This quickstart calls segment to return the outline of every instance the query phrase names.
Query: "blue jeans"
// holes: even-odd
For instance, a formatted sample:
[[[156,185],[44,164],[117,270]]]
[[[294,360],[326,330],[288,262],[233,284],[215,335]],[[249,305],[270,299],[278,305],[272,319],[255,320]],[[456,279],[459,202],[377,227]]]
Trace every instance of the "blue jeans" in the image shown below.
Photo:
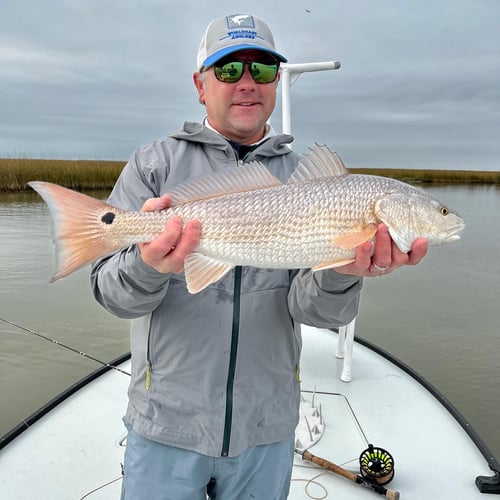
[[[293,464],[293,438],[281,442],[249,448],[237,457],[209,457],[187,450],[161,444],[142,437],[129,428],[125,458],[121,500],[217,500],[287,500]]]

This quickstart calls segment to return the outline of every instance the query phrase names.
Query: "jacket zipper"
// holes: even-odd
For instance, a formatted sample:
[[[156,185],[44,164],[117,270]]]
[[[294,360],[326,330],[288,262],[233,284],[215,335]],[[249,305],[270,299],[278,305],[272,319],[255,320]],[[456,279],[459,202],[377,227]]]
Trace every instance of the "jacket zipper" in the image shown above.
[[[233,305],[233,316],[231,337],[230,354],[228,373],[226,388],[226,402],[223,437],[221,456],[226,457],[229,453],[230,442],[232,426],[233,402],[233,393],[239,335],[240,306],[241,290],[241,280],[242,270],[241,266],[236,266],[234,274]],[[239,148],[235,150],[233,145],[233,150],[235,154],[235,158],[238,166],[244,165],[244,159],[240,157]]]
[[[233,393],[239,335],[241,285],[242,267],[238,265],[235,269],[234,280],[234,289],[233,316],[231,338],[230,355],[226,391],[226,402],[223,440],[221,456],[228,457],[230,443],[232,423],[233,405]]]

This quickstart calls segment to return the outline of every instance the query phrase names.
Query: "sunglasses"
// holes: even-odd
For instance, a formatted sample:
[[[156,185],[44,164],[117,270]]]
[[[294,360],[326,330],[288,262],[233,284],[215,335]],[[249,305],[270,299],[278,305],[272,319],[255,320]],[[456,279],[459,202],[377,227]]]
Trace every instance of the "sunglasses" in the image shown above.
[[[249,64],[250,74],[254,81],[259,84],[267,84],[275,81],[279,70],[279,61],[273,58],[269,58],[264,60],[254,61],[239,60],[232,58],[224,58],[214,64],[214,70],[217,80],[226,83],[234,83],[239,81],[243,76],[245,65]]]

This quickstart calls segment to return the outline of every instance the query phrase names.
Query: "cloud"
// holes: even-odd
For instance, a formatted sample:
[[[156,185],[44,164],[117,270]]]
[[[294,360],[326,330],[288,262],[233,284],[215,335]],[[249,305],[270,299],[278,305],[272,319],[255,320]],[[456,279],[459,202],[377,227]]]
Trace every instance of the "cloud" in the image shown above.
[[[409,165],[418,163],[424,167],[442,165],[499,169],[500,103],[500,45],[497,23],[500,13],[500,2],[489,0],[474,3],[468,0],[403,2],[316,0],[304,7],[281,0],[274,2],[255,0],[251,10],[270,23],[279,47],[293,63],[339,59],[343,64],[341,70],[301,76],[292,87],[293,131],[297,137],[293,147],[302,152],[313,142],[325,142],[342,151],[347,164],[363,166]],[[209,20],[219,15],[248,11],[248,2],[219,0],[194,5],[178,0],[55,0],[43,3],[34,0],[8,1],[0,25],[0,156],[25,155],[57,157],[127,158],[137,146],[180,129],[184,120],[201,120],[204,115],[191,80],[199,39]],[[271,121],[277,130],[281,129],[280,102]]]

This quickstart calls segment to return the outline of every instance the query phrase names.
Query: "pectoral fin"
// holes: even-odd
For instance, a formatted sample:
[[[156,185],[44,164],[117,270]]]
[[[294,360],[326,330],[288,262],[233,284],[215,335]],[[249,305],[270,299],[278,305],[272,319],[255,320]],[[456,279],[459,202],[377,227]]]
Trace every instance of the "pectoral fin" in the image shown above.
[[[360,230],[360,231],[348,233],[338,236],[334,237],[332,242],[334,246],[344,249],[351,249],[356,248],[365,242],[370,240],[375,234],[377,230],[377,224],[369,224]]]
[[[193,294],[198,293],[211,284],[219,280],[234,267],[233,265],[224,263],[198,253],[192,253],[185,259],[185,274],[188,291]]]

